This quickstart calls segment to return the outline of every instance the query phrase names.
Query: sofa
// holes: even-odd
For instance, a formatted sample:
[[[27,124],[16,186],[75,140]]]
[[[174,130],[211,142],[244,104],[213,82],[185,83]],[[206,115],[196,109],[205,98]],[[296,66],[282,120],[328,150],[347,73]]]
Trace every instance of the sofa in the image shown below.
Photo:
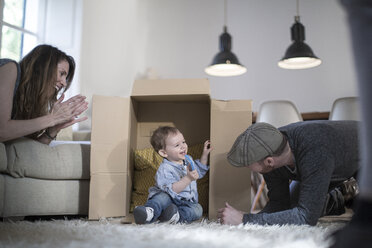
[[[2,143],[0,143],[0,217],[3,219],[21,219],[26,216],[45,216],[68,215],[88,215],[89,197],[90,163],[90,132],[75,132],[67,140],[58,136],[56,141],[52,141],[49,146],[27,138],[22,138]]]

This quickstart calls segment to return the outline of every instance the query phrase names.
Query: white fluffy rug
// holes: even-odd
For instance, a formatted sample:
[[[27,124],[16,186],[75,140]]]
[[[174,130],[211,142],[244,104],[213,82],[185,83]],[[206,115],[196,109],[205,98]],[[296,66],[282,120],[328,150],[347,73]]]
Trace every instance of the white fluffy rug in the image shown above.
[[[138,225],[132,224],[120,224],[120,220],[110,219],[105,219],[100,221],[70,220],[37,221],[33,222],[23,221],[11,223],[0,223],[0,247],[87,247],[123,247],[140,248],[144,247],[159,248],[175,248],[179,247],[190,248],[195,247],[204,248],[257,247],[273,248],[278,247],[292,248],[328,247],[331,241],[328,235],[336,229],[342,227],[343,223],[323,223],[314,227],[289,225],[283,226],[267,226],[249,225],[231,226],[221,225],[215,222],[203,221],[190,224],[179,224],[175,225],[163,224]]]

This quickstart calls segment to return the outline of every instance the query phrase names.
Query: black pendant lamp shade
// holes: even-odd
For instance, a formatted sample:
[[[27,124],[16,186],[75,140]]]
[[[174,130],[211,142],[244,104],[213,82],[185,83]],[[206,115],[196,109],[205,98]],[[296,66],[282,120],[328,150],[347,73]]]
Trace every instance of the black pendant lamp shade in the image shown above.
[[[227,31],[227,27],[224,25],[224,32],[220,35],[219,42],[219,48],[220,52],[213,58],[212,64],[205,69],[206,73],[213,76],[235,76],[243,74],[248,70],[245,67],[241,65],[238,59],[235,54],[231,52],[231,40],[232,40],[230,35]]]
[[[299,16],[295,16],[295,22],[291,28],[291,38],[293,42],[287,49],[283,58],[278,62],[278,66],[285,69],[304,69],[313,67],[317,66],[321,64],[321,60],[315,55],[310,47],[304,42],[305,38],[305,30],[304,26],[300,23]]]

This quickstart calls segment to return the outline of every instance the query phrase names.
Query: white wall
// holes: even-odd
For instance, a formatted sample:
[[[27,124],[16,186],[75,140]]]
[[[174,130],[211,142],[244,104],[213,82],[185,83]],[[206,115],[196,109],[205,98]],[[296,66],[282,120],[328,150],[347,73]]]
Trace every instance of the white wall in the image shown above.
[[[80,55],[82,27],[82,14],[83,0],[42,0],[43,4],[43,9],[45,16],[45,20],[43,20],[43,25],[39,43],[46,43],[58,47],[58,48],[74,58],[76,63],[75,74],[73,82],[65,95],[65,100],[81,92],[80,85]],[[73,130],[80,129],[79,124],[74,124],[72,127]],[[90,128],[90,123],[87,123],[87,128]]]
[[[62,1],[58,0],[45,0],[46,4],[45,15],[44,31],[41,43],[46,43],[57,47],[61,50],[74,57],[76,64],[76,68],[74,81],[70,88],[66,93],[66,99],[76,94],[80,93],[80,82],[79,78],[80,66],[80,52],[82,20],[82,0],[66,0]]]
[[[204,73],[204,68],[211,62],[213,57],[218,51],[218,38],[222,31],[224,22],[223,13],[223,0],[83,0],[82,40],[80,65],[81,71],[80,80],[82,93],[90,97],[94,94],[124,96],[130,96],[132,84],[136,78],[149,77],[170,78],[203,78],[207,76],[210,80],[212,97],[218,99],[253,99],[253,110],[257,111],[259,104],[265,100],[286,99],[293,101],[301,112],[329,111],[335,98],[357,95],[355,75],[353,65],[348,31],[344,12],[337,0],[300,0],[300,16],[306,32],[306,41],[312,48],[315,54],[324,61],[320,67],[303,70],[285,70],[277,67],[277,61],[283,56],[286,49],[290,44],[290,29],[296,14],[296,0],[228,0],[227,26],[232,38],[232,50],[247,68],[247,73],[241,76],[224,78],[210,77]],[[89,128],[90,123],[86,122],[81,126]]]

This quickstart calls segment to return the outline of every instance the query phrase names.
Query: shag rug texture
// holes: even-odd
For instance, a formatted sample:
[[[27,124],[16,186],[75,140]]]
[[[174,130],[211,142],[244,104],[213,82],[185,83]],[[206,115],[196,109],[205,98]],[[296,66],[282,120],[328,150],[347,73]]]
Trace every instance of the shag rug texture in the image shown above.
[[[89,221],[84,219],[76,220],[25,221],[0,223],[0,247],[54,247],[122,247],[141,248],[145,247],[158,248],[191,248],[195,247],[202,248],[264,247],[269,248],[281,247],[290,248],[317,248],[328,247],[332,242],[329,234],[345,225],[341,223],[322,223],[315,226],[298,226],[294,225],[274,226],[244,225],[234,226],[222,225],[218,223],[205,220],[188,224],[178,224],[174,225],[161,223],[145,225],[121,224],[120,220],[104,219],[97,221]]]

